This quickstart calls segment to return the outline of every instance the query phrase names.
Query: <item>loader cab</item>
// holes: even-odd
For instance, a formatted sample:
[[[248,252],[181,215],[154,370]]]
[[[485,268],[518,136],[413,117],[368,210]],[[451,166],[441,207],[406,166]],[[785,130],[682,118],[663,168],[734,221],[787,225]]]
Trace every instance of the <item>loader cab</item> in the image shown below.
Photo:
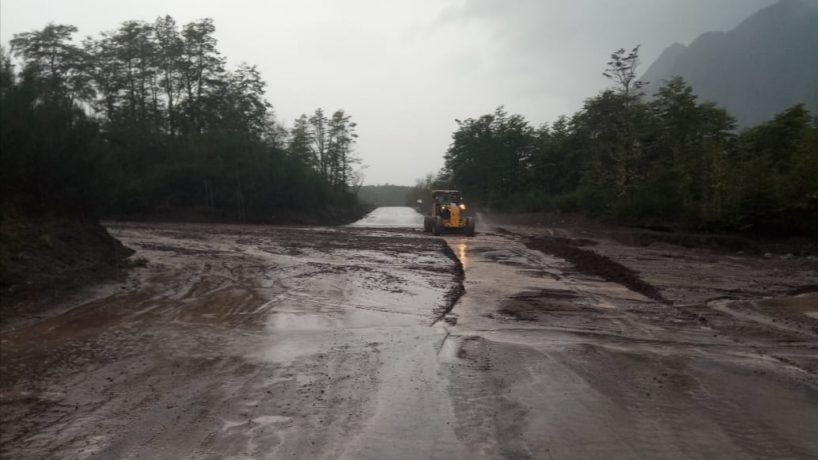
[[[431,214],[433,218],[439,216],[444,218],[449,218],[450,213],[449,209],[451,205],[460,206],[463,202],[462,196],[459,191],[443,190],[433,191],[432,210]]]

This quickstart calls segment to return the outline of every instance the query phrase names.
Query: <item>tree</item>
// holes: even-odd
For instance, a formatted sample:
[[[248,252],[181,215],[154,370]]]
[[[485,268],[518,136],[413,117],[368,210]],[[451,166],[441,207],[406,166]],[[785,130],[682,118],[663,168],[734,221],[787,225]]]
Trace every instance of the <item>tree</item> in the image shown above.
[[[156,64],[160,75],[159,84],[164,91],[166,102],[166,108],[167,130],[172,137],[176,134],[176,120],[177,116],[175,106],[182,83],[182,78],[180,74],[182,53],[184,45],[175,21],[171,16],[167,15],[157,18],[154,24],[154,31],[156,39]]]
[[[309,117],[309,122],[311,126],[312,134],[312,140],[314,144],[314,151],[318,161],[318,170],[324,180],[329,180],[329,167],[328,144],[329,144],[328,121],[322,109],[318,107],[313,115]]]
[[[223,86],[224,60],[221,56],[216,46],[217,42],[214,36],[215,27],[212,19],[209,18],[187,24],[182,29],[182,50],[179,66],[183,86],[186,93],[184,104],[187,115],[186,126],[188,132],[202,132],[205,128],[202,121],[205,103],[204,98],[210,96]]]
[[[738,148],[731,168],[740,172],[741,180],[732,183],[731,192],[734,217],[742,227],[779,232],[795,228],[818,229],[818,132],[815,122],[803,105],[799,104],[779,114],[770,121],[743,132],[738,139]]]
[[[225,128],[237,133],[243,133],[249,136],[261,139],[267,139],[271,134],[271,126],[272,106],[265,98],[265,84],[256,66],[251,66],[243,63],[235,71],[227,73],[224,86],[225,90],[220,96],[220,111],[214,112],[220,114],[219,120],[212,120],[208,125],[224,124]]]
[[[573,191],[578,185],[583,173],[587,167],[587,156],[584,149],[577,148],[578,138],[574,133],[573,121],[564,116],[560,116],[552,125],[545,124],[539,128],[535,134],[536,142],[536,147],[532,153],[530,175],[530,183],[541,193],[547,195],[558,195]],[[545,204],[530,203],[529,206],[536,210],[543,209]]]
[[[500,108],[492,114],[460,121],[444,157],[445,165],[439,178],[482,204],[521,210],[577,210],[627,223],[685,225],[696,229],[818,233],[818,121],[801,106],[792,107],[768,122],[737,135],[735,119],[722,108],[698,101],[692,88],[680,77],[666,81],[652,101],[642,101],[642,82],[638,81],[639,46],[628,52],[621,48],[613,53],[604,73],[615,85],[586,100],[580,112],[532,130],[521,116],[509,116]],[[426,183],[416,186],[420,194]]]
[[[84,40],[80,48],[71,41],[75,27],[50,25],[43,30],[16,35],[12,41],[14,54],[22,59],[23,71],[17,76],[4,52],[1,57],[2,123],[0,137],[2,154],[3,204],[19,201],[23,206],[44,211],[65,208],[101,211],[107,215],[172,214],[182,209],[209,217],[254,221],[270,220],[279,212],[298,212],[306,208],[338,216],[356,208],[355,198],[348,188],[360,182],[360,175],[354,168],[355,122],[341,109],[328,119],[319,108],[314,118],[300,117],[285,148],[286,131],[277,121],[265,93],[266,85],[257,67],[245,63],[228,72],[214,39],[215,27],[211,19],[196,20],[179,28],[169,15],[150,23],[126,20],[117,30]],[[314,142],[321,142],[321,162],[314,161]]]
[[[290,131],[287,149],[292,158],[309,168],[319,170],[319,162],[314,149],[313,150],[314,140],[309,119],[304,113],[296,119],[293,126]]]
[[[451,182],[473,200],[485,205],[506,201],[523,190],[525,173],[528,167],[535,141],[533,129],[521,115],[509,115],[502,107],[498,107],[494,113],[481,116],[477,119],[457,120],[458,129],[452,136],[453,141],[444,157],[446,174],[450,176]]]
[[[75,102],[87,101],[94,96],[86,70],[88,57],[82,49],[71,43],[72,36],[77,30],[75,26],[49,24],[43,30],[18,34],[10,41],[12,55],[19,57],[23,60],[24,70],[39,87],[39,92],[52,104],[66,104],[70,107]]]
[[[331,184],[338,189],[345,190],[349,187],[353,172],[353,165],[359,162],[353,154],[352,148],[358,136],[355,130],[357,124],[351,121],[351,117],[345,113],[342,109],[338,109],[328,121],[328,139],[327,154],[329,165],[329,179]]]
[[[618,97],[612,98],[622,106],[618,112],[621,119],[620,132],[610,151],[612,157],[616,164],[617,174],[616,181],[618,186],[617,195],[626,199],[631,206],[640,173],[637,169],[642,155],[636,129],[639,122],[635,119],[640,115],[639,102],[642,95],[641,89],[646,83],[637,79],[637,75],[639,63],[639,44],[630,51],[626,52],[624,48],[614,51],[603,75],[615,83],[614,91]]]
[[[638,80],[637,75],[639,63],[639,44],[630,51],[626,53],[624,48],[618,50],[611,54],[607,67],[603,75],[617,84],[616,88],[623,96],[627,108],[642,95],[641,90],[647,83]]]
[[[120,63],[121,73],[118,77],[122,93],[122,105],[125,124],[132,127],[139,127],[143,132],[151,130],[154,126],[158,126],[157,93],[156,45],[153,39],[153,26],[141,21],[126,21],[121,26],[119,30],[106,39],[111,43],[107,46],[113,53],[116,61]]]
[[[73,28],[49,25],[44,31],[14,37],[15,51],[23,58],[24,68],[18,79],[5,52],[0,53],[0,135],[2,197],[0,204],[4,213],[23,213],[34,216],[75,214],[85,218],[93,213],[93,203],[99,178],[95,171],[99,160],[97,156],[98,124],[86,115],[77,101],[79,77],[71,46],[67,41]],[[59,69],[66,70],[65,75],[59,73]]]

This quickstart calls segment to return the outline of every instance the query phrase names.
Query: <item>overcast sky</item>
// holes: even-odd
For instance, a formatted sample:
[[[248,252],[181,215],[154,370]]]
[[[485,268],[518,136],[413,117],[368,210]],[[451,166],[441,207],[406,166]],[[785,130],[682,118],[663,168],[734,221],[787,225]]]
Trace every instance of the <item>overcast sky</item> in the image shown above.
[[[268,95],[279,120],[289,125],[296,116],[322,106],[327,112],[343,107],[358,124],[359,141],[357,149],[365,167],[366,184],[413,184],[416,179],[439,169],[457,118],[477,117],[503,104],[510,112],[523,114],[534,124],[553,121],[559,114],[573,114],[585,99],[608,85],[601,73],[609,54],[617,48],[642,44],[643,71],[670,43],[688,43],[705,31],[729,29],[774,0],[293,0],[285,1],[213,0],[0,0],[0,39],[5,47],[14,34],[41,28],[50,22],[77,25],[79,38],[116,28],[122,21],[136,19],[150,21],[168,13],[181,24],[204,17],[215,19],[220,49],[231,67],[243,62],[258,65],[268,84]]]

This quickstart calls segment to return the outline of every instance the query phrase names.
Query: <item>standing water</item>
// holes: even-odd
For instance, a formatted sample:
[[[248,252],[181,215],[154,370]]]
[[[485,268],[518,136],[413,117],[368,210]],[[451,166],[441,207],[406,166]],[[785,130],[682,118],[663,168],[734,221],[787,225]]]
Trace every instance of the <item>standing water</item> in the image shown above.
[[[353,227],[371,227],[394,228],[412,227],[419,228],[423,228],[423,216],[411,207],[378,207],[356,223],[349,224]]]

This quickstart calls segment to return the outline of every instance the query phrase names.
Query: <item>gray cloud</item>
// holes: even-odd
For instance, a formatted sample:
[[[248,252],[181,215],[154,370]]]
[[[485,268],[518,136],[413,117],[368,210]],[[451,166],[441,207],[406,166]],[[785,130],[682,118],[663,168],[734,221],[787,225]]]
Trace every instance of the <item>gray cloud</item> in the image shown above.
[[[441,27],[462,27],[466,24],[478,24],[485,30],[480,47],[491,49],[491,67],[484,70],[486,79],[493,88],[492,93],[501,96],[509,108],[523,113],[538,121],[553,120],[558,114],[574,112],[584,99],[608,85],[601,73],[611,52],[621,47],[629,48],[641,44],[643,70],[668,46],[675,42],[688,43],[705,31],[730,29],[755,11],[775,2],[771,0],[684,0],[598,0],[552,1],[522,0],[507,2],[499,0],[467,0],[464,4],[445,10],[440,19]]]
[[[268,95],[279,117],[286,122],[319,106],[329,110],[342,107],[359,123],[360,140],[358,149],[365,164],[368,183],[412,184],[414,179],[439,168],[457,118],[478,116],[501,104],[539,124],[576,111],[584,99],[608,85],[600,73],[611,51],[641,43],[645,67],[667,46],[674,42],[688,43],[704,31],[729,29],[772,0],[465,0],[337,1],[319,0],[280,1],[144,0],[137,2],[111,2],[107,0],[1,0],[0,5],[0,40],[6,44],[13,34],[43,27],[48,21],[77,25],[81,37],[112,29],[125,19],[151,20],[168,13],[182,23],[203,17],[214,17],[221,49],[232,66],[244,61],[258,65],[268,83]]]

